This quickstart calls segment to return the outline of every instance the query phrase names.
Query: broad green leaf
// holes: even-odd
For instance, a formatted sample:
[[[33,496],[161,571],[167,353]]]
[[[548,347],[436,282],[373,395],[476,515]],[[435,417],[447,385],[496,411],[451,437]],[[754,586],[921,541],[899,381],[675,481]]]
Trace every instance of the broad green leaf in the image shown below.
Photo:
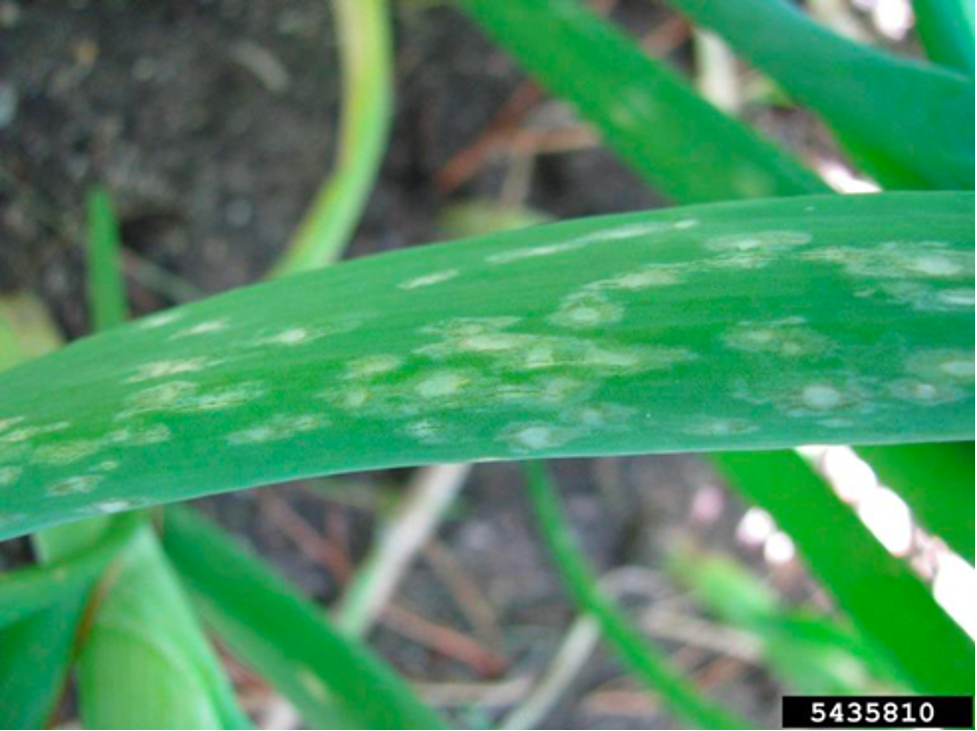
[[[842,626],[820,612],[786,606],[778,595],[746,567],[731,557],[681,547],[670,555],[669,569],[676,579],[692,589],[697,599],[720,618],[755,636],[760,642],[763,654],[772,672],[783,679],[795,692],[818,695],[859,694],[877,693],[894,686],[892,668],[884,666],[877,655],[847,626]],[[755,453],[754,458],[768,453]]]
[[[975,67],[974,0],[914,0],[913,5],[916,22],[916,29],[929,57],[939,63],[973,77]]]
[[[7,515],[3,536],[109,509],[158,503],[307,476],[392,466],[493,459],[790,446],[808,443],[875,443],[973,438],[973,193],[923,193],[756,201],[583,220],[364,259],[188,305],[91,338],[0,377],[0,505]]]
[[[323,610],[301,596],[257,557],[250,554],[206,521],[185,509],[170,509],[165,515],[163,541],[166,551],[191,590],[208,623],[212,625],[234,653],[263,675],[302,712],[308,722],[320,727],[335,727],[336,704],[342,707],[346,716],[359,720],[367,728],[443,728],[445,722],[418,700],[409,687],[363,646],[344,637],[327,622]]]
[[[938,607],[929,590],[912,572],[907,563],[889,554],[848,506],[844,504],[812,469],[793,451],[770,453],[764,461],[753,460],[749,454],[728,453],[711,456],[720,470],[747,499],[762,505],[770,512],[778,526],[791,536],[807,563],[859,629],[862,636],[876,648],[885,662],[897,667],[919,693],[970,693],[974,686],[974,642]]]
[[[705,699],[677,668],[672,667],[667,657],[632,628],[624,615],[601,591],[563,516],[556,493],[545,467],[539,463],[527,463],[524,468],[530,498],[546,544],[567,589],[580,611],[590,614],[598,622],[603,637],[615,652],[649,688],[658,694],[671,711],[698,729],[753,728],[755,724],[740,718]]]
[[[861,164],[887,188],[974,189],[974,79],[941,67],[903,59],[844,38],[819,25],[786,0],[669,0],[670,4],[722,36],[749,61],[780,83],[792,96],[818,113],[836,132]]]
[[[114,213],[111,198],[105,189],[98,187],[90,193],[88,201],[89,252],[88,263],[88,292],[94,331],[102,331],[124,323],[128,318],[128,308],[119,255],[121,242],[118,222]]]
[[[623,160],[667,195],[686,204],[749,197],[773,197],[827,191],[827,185],[789,154],[711,106],[664,63],[648,58],[632,41],[577,0],[459,0],[462,7],[533,76],[554,93],[574,104],[582,116],[595,124],[606,141]]]
[[[377,177],[389,134],[392,102],[392,60],[390,22],[387,0],[337,0],[333,3],[337,25],[337,38],[343,75],[343,92],[336,165],[331,177],[318,193],[285,253],[272,272],[272,276],[282,276],[323,266],[339,258],[357,226]]]
[[[910,505],[915,517],[927,530],[945,540],[950,547],[973,564],[974,560],[975,512],[975,496],[974,443],[965,443],[859,447],[857,451],[872,467],[882,483],[893,489]]]
[[[77,628],[85,606],[88,592],[83,590],[66,594],[55,605],[35,613],[15,624],[0,629],[0,728],[10,729],[49,728],[58,702],[64,693]]]

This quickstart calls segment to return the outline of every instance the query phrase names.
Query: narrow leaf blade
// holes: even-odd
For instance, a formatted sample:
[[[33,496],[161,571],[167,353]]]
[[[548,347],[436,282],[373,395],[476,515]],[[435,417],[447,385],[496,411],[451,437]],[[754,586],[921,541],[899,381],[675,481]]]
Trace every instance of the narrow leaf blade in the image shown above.
[[[662,652],[644,640],[630,625],[626,618],[601,591],[563,516],[554,487],[544,466],[539,463],[527,463],[524,468],[530,498],[546,544],[567,589],[580,611],[592,615],[600,626],[602,635],[609,645],[648,687],[659,694],[672,711],[697,728],[723,729],[730,728],[752,728],[751,723],[710,702],[672,666]]]
[[[856,452],[872,466],[881,483],[893,489],[909,504],[915,516],[927,530],[945,540],[950,547],[973,564],[975,541],[975,492],[974,443],[958,443],[859,447]]]
[[[840,37],[808,18],[790,3],[783,0],[669,0],[670,4],[725,38],[740,54],[775,79],[799,101],[813,109],[833,127],[862,164],[888,188],[974,189],[974,79],[937,66],[902,59]]]
[[[939,63],[973,77],[975,68],[974,0],[914,0],[913,5],[916,22],[916,30],[929,57]]]
[[[89,249],[88,266],[88,295],[91,306],[93,330],[100,331],[120,325],[128,320],[128,307],[120,256],[121,243],[119,226],[109,193],[99,186],[90,193],[88,203],[88,245]]]
[[[272,271],[272,276],[283,276],[320,267],[340,258],[360,219],[379,171],[389,134],[393,93],[390,15],[387,0],[338,0],[334,5],[336,10],[337,32],[343,75],[343,94],[336,167],[328,181],[321,188],[283,256]]]
[[[762,463],[746,455],[731,452],[711,456],[719,469],[747,498],[768,510],[780,528],[790,535],[809,564],[867,640],[882,651],[890,663],[900,668],[918,692],[927,693],[969,693],[974,686],[974,643],[937,605],[930,591],[911,572],[907,563],[889,554],[853,512],[795,452],[770,453]]]
[[[577,0],[461,0],[462,7],[533,75],[552,92],[574,104],[582,116],[594,123],[610,146],[644,178],[654,183],[661,191],[679,201],[691,203],[750,197],[788,196],[827,191],[827,185],[792,156],[713,107],[665,65],[646,56],[633,42]]]
[[[424,706],[402,681],[365,648],[345,638],[328,624],[321,610],[302,597],[258,559],[242,549],[205,520],[182,508],[167,511],[163,536],[164,547],[208,619],[235,653],[263,674],[304,712],[309,722],[332,724],[336,721],[331,702],[339,703],[350,717],[358,718],[371,728],[442,728],[446,724],[432,711]]]

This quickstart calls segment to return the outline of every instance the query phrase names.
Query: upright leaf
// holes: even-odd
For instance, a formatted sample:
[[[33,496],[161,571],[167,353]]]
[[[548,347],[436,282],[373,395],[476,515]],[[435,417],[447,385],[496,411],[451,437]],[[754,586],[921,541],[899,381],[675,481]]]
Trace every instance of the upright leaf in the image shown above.
[[[343,708],[347,717],[361,721],[365,728],[442,728],[446,724],[432,711],[424,706],[405,684],[367,649],[348,639],[328,624],[322,610],[301,596],[255,556],[249,554],[205,520],[184,509],[170,509],[166,514],[163,537],[164,546],[207,618],[235,654],[264,675],[303,712],[308,722],[329,727],[336,723],[333,701]]]
[[[680,548],[670,556],[669,567],[677,580],[688,586],[705,606],[722,619],[755,636],[760,642],[763,654],[772,672],[783,679],[795,692],[818,695],[865,694],[899,686],[893,680],[893,669],[846,624],[841,624],[821,611],[787,606],[775,592],[745,566],[728,556]],[[751,454],[754,462],[768,453]]]
[[[524,470],[528,485],[528,492],[549,551],[570,594],[580,611],[592,615],[600,626],[602,634],[610,646],[647,686],[658,693],[670,710],[697,728],[721,729],[732,728],[751,728],[752,724],[711,703],[672,666],[660,650],[645,641],[629,624],[626,618],[601,591],[570,531],[559,505],[558,499],[545,467],[538,463],[527,463]]]
[[[79,657],[79,695],[82,720],[88,728],[249,728],[249,722],[237,706],[229,684],[211,651],[148,525],[136,539],[98,611]]]
[[[914,0],[913,5],[916,18],[916,29],[929,57],[939,63],[973,77],[975,68],[975,45],[974,22],[975,5],[974,0]]]
[[[910,506],[915,516],[927,530],[945,540],[950,547],[973,564],[974,560],[975,512],[975,494],[974,443],[963,443],[860,447],[857,451],[873,468],[882,483],[896,491]]]
[[[827,191],[826,184],[788,153],[753,133],[750,129],[714,108],[662,63],[647,57],[631,40],[576,0],[459,0],[463,8],[532,75],[554,93],[574,104],[582,116],[595,124],[607,142],[626,163],[668,195],[687,204],[748,197],[786,196]]]
[[[734,452],[713,455],[714,462],[747,499],[765,506],[779,526],[791,536],[813,572],[817,575],[867,640],[871,641],[888,663],[899,668],[918,692],[939,694],[970,693],[974,685],[974,643],[935,603],[929,590],[913,575],[907,563],[889,554],[848,506],[844,504],[794,451],[772,453],[762,462]]]
[[[778,81],[792,96],[818,113],[836,132],[857,159],[888,188],[974,189],[975,158],[973,79],[941,67],[896,57],[837,35],[809,18],[787,0],[669,0],[670,4],[723,37],[751,63]]]
[[[102,331],[124,323],[128,318],[128,308],[120,257],[120,234],[118,222],[114,213],[110,196],[104,188],[97,187],[90,193],[88,203],[88,224],[89,230],[88,253],[88,294],[94,331]]]
[[[333,4],[336,14],[338,43],[343,74],[343,91],[336,164],[332,175],[318,193],[283,256],[273,269],[272,276],[282,276],[323,266],[339,258],[358,224],[379,171],[389,132],[392,102],[392,59],[388,0],[337,0]]]

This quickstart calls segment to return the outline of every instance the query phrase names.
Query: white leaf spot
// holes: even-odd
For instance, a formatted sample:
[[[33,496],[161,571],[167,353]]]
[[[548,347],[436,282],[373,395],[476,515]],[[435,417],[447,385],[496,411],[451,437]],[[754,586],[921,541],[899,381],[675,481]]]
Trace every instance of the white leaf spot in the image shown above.
[[[455,269],[450,269],[421,276],[402,282],[397,286],[402,289],[410,290],[433,285],[453,279],[459,275],[459,271]]]

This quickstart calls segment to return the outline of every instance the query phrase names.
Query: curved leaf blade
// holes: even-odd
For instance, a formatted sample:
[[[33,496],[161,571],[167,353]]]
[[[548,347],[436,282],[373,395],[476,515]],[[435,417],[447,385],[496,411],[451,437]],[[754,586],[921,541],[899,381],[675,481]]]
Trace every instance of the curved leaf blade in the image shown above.
[[[343,95],[339,129],[336,168],[316,196],[287,249],[273,269],[272,276],[284,276],[326,265],[339,258],[359,223],[379,171],[389,135],[393,94],[390,16],[387,0],[338,0],[334,4],[343,77]]]
[[[916,29],[929,57],[939,63],[973,77],[975,68],[974,0],[914,0],[913,7],[916,18]]]
[[[899,58],[844,38],[817,24],[785,0],[668,0],[673,6],[725,38],[740,54],[775,79],[800,102],[812,108],[832,126],[857,159],[888,188],[974,189],[975,144],[974,135],[974,79],[940,67]]]
[[[0,486],[0,504],[8,514],[3,536],[109,509],[158,503],[307,476],[389,466],[491,459],[790,446],[807,443],[876,443],[970,439],[973,434],[973,194],[926,193],[756,201],[584,220],[359,260],[199,302],[86,340],[0,377],[0,468],[13,477]]]

